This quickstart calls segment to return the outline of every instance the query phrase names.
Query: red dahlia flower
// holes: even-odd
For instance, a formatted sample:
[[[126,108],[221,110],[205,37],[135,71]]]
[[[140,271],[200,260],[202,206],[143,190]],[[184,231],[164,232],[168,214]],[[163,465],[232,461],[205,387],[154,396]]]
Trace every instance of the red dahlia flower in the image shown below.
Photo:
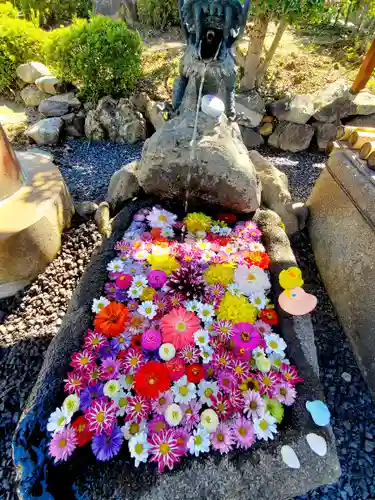
[[[263,320],[266,323],[270,325],[277,325],[278,323],[278,316],[275,310],[271,309],[265,309],[261,311],[259,315],[259,319]]]
[[[129,320],[129,312],[127,307],[122,304],[116,302],[112,302],[102,309],[96,316],[94,323],[95,329],[102,333],[108,337],[112,337],[117,336],[124,331],[125,327]]]
[[[159,394],[168,390],[171,384],[171,379],[169,378],[168,369],[165,364],[155,361],[150,361],[140,368],[136,374],[134,380],[134,389],[137,394],[148,399],[156,399]]]
[[[186,367],[186,374],[189,382],[194,383],[199,383],[204,377],[204,369],[202,365],[198,364],[193,364]]]
[[[75,419],[76,420],[72,423],[72,427],[75,429],[78,440],[78,446],[83,446],[90,441],[94,434],[94,432],[89,431],[88,428],[88,422],[84,416],[82,415]]]

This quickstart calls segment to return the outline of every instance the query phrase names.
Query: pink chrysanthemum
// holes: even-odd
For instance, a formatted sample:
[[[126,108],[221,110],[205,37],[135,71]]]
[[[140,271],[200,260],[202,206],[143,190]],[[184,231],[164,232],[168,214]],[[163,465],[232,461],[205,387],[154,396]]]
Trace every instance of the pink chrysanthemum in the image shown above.
[[[185,345],[194,344],[194,334],[200,327],[200,322],[196,314],[187,311],[182,307],[175,308],[161,319],[160,324],[164,343],[170,343],[174,345],[177,350],[182,349]]]
[[[168,296],[168,300],[169,302],[170,308],[174,309],[175,308],[179,308],[184,301],[186,300],[183,294],[181,293],[175,292]]]
[[[182,428],[179,428],[175,429],[175,436],[177,440],[177,443],[181,450],[181,455],[185,455],[188,447],[187,444],[190,437],[189,433],[184,429]]]
[[[134,397],[129,397],[127,406],[125,411],[127,415],[126,417],[126,421],[133,421],[136,423],[140,423],[143,419],[147,419],[148,415],[151,410],[151,402],[145,398],[141,396],[136,396]]]
[[[238,383],[234,374],[229,371],[222,371],[219,373],[218,380],[218,384],[220,389],[225,393],[229,394],[238,384]]]
[[[210,302],[208,303],[218,304],[220,301],[224,296],[226,290],[224,286],[218,283],[214,283],[216,284],[206,287],[206,289],[204,297],[205,301]]]
[[[297,368],[294,366],[288,365],[284,363],[283,363],[280,370],[281,374],[285,381],[291,383],[289,384],[295,385],[304,381],[304,379],[300,377],[299,377]]]
[[[73,371],[68,373],[68,378],[63,381],[66,382],[66,383],[64,387],[64,391],[69,393],[70,394],[74,393],[78,395],[79,395],[81,391],[85,388],[85,375],[76,371]]]
[[[221,320],[219,321],[215,321],[213,324],[213,329],[218,335],[223,342],[227,342],[230,341],[233,335],[233,323],[230,321]]]
[[[154,415],[152,419],[148,422],[148,429],[150,434],[158,433],[163,431],[169,429],[169,426],[164,417],[165,416],[159,415]]]
[[[114,249],[117,251],[122,252],[126,252],[130,249],[131,245],[130,241],[125,239],[121,240],[119,240],[119,241],[115,243]]]
[[[186,345],[178,352],[178,356],[187,364],[194,364],[199,362],[200,356],[199,349],[192,345]]]
[[[127,306],[130,312],[135,312],[138,308],[140,304],[140,302],[134,299],[127,301]]]
[[[100,366],[94,365],[86,372],[87,379],[90,386],[95,385],[97,384],[99,380],[102,380],[102,370]]]
[[[256,439],[252,422],[244,417],[240,416],[235,419],[232,424],[232,430],[234,438],[236,442],[237,448],[246,449],[250,448],[254,443]]]
[[[88,333],[86,336],[84,340],[84,344],[83,345],[84,349],[90,349],[95,352],[99,350],[99,348],[103,346],[106,342],[106,338],[100,333],[95,331],[89,330],[88,329]]]
[[[55,433],[49,445],[49,451],[54,460],[55,463],[59,461],[66,461],[71,455],[77,446],[78,440],[75,430],[69,427]]]
[[[273,397],[275,397],[279,402],[284,404],[287,406],[291,406],[294,402],[296,398],[297,394],[295,389],[292,384],[285,382],[281,382],[283,383],[277,384],[274,388],[273,393]]]
[[[108,380],[115,379],[118,377],[121,365],[121,364],[120,360],[115,359],[111,358],[107,358],[102,361],[101,370],[101,380]]]
[[[186,429],[189,433],[199,422],[200,420],[200,415],[199,413],[203,405],[197,401],[193,400],[188,404],[182,404],[181,407],[184,415],[183,417],[182,424]]]
[[[130,347],[126,353],[122,361],[122,365],[125,373],[127,374],[134,375],[138,370],[144,363],[144,355],[139,351]]]
[[[169,405],[173,403],[173,397],[171,391],[166,391],[168,392],[161,393],[156,399],[152,401],[152,408],[155,413],[159,415],[164,415],[166,409]]]
[[[158,434],[153,434],[149,440],[150,447],[149,452],[152,456],[150,461],[158,463],[158,472],[164,472],[165,466],[170,470],[172,470],[175,464],[179,462],[182,455],[182,449],[178,442],[178,437],[173,429],[169,429]]]
[[[275,386],[279,381],[280,380],[278,374],[275,372],[268,371],[270,372],[264,373],[258,373],[256,377],[259,383],[259,387],[260,393],[261,395],[265,395],[271,398],[272,398]]]
[[[263,321],[261,320],[257,320],[254,324],[253,326],[257,329],[262,336],[263,337],[267,335],[271,335],[273,332],[272,327]]]
[[[116,287],[114,282],[109,282],[104,285],[105,294],[106,298],[110,300],[115,298]]]
[[[166,295],[163,294],[159,292],[158,292],[154,294],[153,301],[156,306],[157,306],[158,310],[158,314],[163,314],[167,312],[171,309],[169,301]]]
[[[215,432],[210,434],[210,439],[212,448],[220,452],[220,454],[227,453],[232,449],[234,442],[230,427],[224,423],[220,423]]]
[[[250,370],[249,369],[249,363],[239,358],[234,358],[230,364],[230,368],[231,372],[235,375],[239,382],[241,382],[247,378],[249,377]]]
[[[85,349],[85,350],[77,352],[75,352],[72,356],[72,360],[70,364],[73,368],[78,370],[79,371],[89,371],[95,364],[95,358],[94,354],[87,349]]]
[[[243,411],[245,414],[253,419],[263,416],[265,409],[265,404],[259,393],[253,390],[249,391],[245,391],[243,394],[244,402]]]
[[[231,370],[232,365],[234,361],[235,361],[232,353],[225,349],[216,349],[213,355],[212,363],[217,373],[219,373],[224,370]]]
[[[232,416],[233,412],[233,408],[228,395],[223,395],[222,393],[218,393],[216,397],[211,395],[211,399],[213,403],[211,407],[218,415],[220,421],[226,421]]]
[[[117,408],[113,401],[108,402],[103,399],[99,400],[93,400],[91,407],[88,408],[85,413],[85,417],[88,423],[88,430],[95,433],[97,435],[103,433],[101,432],[109,433],[115,424],[116,422],[116,418]]]

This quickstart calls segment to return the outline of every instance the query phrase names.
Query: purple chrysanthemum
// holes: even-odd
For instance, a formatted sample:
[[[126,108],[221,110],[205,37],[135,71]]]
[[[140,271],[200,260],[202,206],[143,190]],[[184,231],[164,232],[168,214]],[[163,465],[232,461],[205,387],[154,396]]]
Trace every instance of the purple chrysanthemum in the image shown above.
[[[115,300],[119,302],[123,303],[127,302],[128,298],[128,290],[125,288],[116,288],[116,290],[114,296]]]
[[[99,349],[99,357],[103,360],[111,358],[116,358],[117,355],[120,349],[118,345],[116,344],[111,341],[109,342],[108,342]]]
[[[232,430],[234,438],[236,442],[237,448],[246,449],[250,448],[254,443],[256,439],[252,422],[244,417],[240,416],[235,419],[232,424]]]
[[[232,449],[234,442],[230,427],[224,423],[220,423],[215,432],[210,434],[210,438],[211,444],[213,449],[218,451],[222,454],[227,453]]]
[[[185,300],[201,299],[205,293],[205,283],[202,274],[201,269],[197,266],[191,263],[187,263],[172,273],[169,277],[166,284],[168,289],[168,293],[172,295],[177,293],[182,295]]]
[[[122,445],[124,439],[123,435],[119,426],[115,426],[112,430],[110,434],[102,433],[92,437],[92,450],[97,460],[101,461],[105,461],[109,460],[118,454]]]
[[[92,386],[90,386],[81,392],[80,397],[80,406],[81,410],[85,410],[85,409],[89,408],[94,400],[99,399],[103,397],[103,385],[99,383]]]
[[[116,287],[114,282],[110,282],[106,283],[104,288],[107,299],[114,299],[115,295]]]

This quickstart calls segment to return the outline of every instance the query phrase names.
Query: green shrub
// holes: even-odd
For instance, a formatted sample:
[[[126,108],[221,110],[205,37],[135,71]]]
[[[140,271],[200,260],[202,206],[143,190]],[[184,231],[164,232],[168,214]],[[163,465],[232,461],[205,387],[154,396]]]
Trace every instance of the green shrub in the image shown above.
[[[102,16],[94,16],[89,21],[80,19],[75,21],[71,26],[52,31],[46,45],[46,51],[47,63],[54,68],[58,76],[64,81],[74,83],[80,90],[81,97],[90,100],[97,101],[100,97],[110,94],[115,96],[133,88],[140,74],[140,64],[141,40],[137,32],[130,30],[123,21],[110,19]]]
[[[18,9],[13,6],[12,3],[8,2],[1,2],[0,0],[0,18],[3,17],[17,18],[19,14],[19,13]]]
[[[27,20],[37,21],[40,26],[47,27],[59,26],[62,24],[66,24],[71,22],[74,17],[88,17],[90,11],[92,7],[91,0],[13,0],[13,2]]]
[[[170,26],[179,25],[179,16],[177,0],[137,0],[137,6],[138,16],[141,23],[151,26],[155,28],[164,29]]]
[[[0,18],[0,92],[4,91],[14,83],[16,76],[15,72],[18,65],[31,60],[43,61],[43,49],[45,40],[48,34],[39,28],[36,28],[32,23],[24,20],[4,16]]]

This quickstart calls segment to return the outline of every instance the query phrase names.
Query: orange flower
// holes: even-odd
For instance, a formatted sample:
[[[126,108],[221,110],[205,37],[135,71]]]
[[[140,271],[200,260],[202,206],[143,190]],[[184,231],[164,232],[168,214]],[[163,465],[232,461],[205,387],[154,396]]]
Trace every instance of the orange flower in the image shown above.
[[[168,239],[160,235],[162,230],[159,228],[152,228],[151,233],[153,240],[153,242],[162,243],[168,242]],[[163,246],[165,245],[160,245]]]
[[[112,302],[102,309],[96,316],[94,323],[95,329],[102,333],[108,337],[112,337],[120,335],[124,331],[125,327],[129,320],[129,309],[122,304],[116,302]]]
[[[269,265],[270,258],[268,254],[264,252],[256,251],[258,252],[247,252],[245,258],[246,262],[250,265],[254,265],[261,268],[262,269],[268,269]]]

